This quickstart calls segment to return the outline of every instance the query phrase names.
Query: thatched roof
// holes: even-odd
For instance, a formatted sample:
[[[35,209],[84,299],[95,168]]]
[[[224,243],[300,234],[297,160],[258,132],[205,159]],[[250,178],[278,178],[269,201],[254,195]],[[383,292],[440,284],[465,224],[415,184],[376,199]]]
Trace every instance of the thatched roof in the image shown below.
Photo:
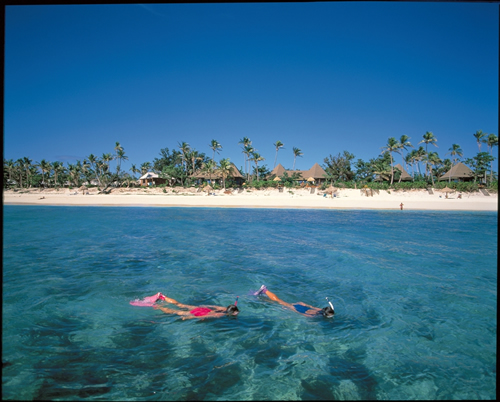
[[[211,174],[207,172],[201,170],[197,170],[191,177],[197,178],[200,179],[211,179],[209,178],[216,179],[221,178],[221,175],[219,169],[215,169],[213,173]],[[232,168],[232,173],[229,177],[238,178],[243,178],[243,177],[237,168],[234,164],[235,163],[230,163],[230,164]]]
[[[397,164],[393,167],[399,169],[401,172],[401,181],[410,181],[414,179],[405,171],[401,164]]]
[[[275,175],[277,177],[282,176],[285,171],[286,171],[284,167],[280,164],[279,164],[270,172],[269,176]]]
[[[290,177],[295,173],[299,173],[301,180],[307,180],[312,177],[315,180],[321,179],[325,179],[326,173],[317,162],[308,170],[287,170],[279,163],[270,173],[267,177],[271,177],[274,175],[278,177],[282,176],[286,172]]]
[[[460,162],[455,165],[447,172],[439,178],[440,181],[445,180],[462,179],[471,179],[473,178],[473,174],[472,170],[462,163]]]
[[[301,173],[303,178],[308,179],[306,178],[312,177],[315,179],[324,179],[326,174],[325,170],[317,163],[316,163],[307,171],[302,171]]]

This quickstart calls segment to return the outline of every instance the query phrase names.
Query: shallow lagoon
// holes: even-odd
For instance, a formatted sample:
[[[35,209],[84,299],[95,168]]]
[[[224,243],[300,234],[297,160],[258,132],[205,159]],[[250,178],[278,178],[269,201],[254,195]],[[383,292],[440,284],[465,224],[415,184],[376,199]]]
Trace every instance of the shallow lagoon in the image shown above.
[[[3,331],[2,335],[3,399],[174,400],[393,399],[492,399],[496,397],[497,241],[497,213],[477,212],[344,211],[298,210],[4,206],[3,261]],[[160,292],[188,304],[232,304],[238,294],[241,313],[237,318],[183,321],[151,308],[129,306],[129,300]],[[286,301],[301,301],[324,308],[326,295],[334,302],[337,315],[332,319],[303,317],[263,298],[250,297],[247,293],[263,284]]]

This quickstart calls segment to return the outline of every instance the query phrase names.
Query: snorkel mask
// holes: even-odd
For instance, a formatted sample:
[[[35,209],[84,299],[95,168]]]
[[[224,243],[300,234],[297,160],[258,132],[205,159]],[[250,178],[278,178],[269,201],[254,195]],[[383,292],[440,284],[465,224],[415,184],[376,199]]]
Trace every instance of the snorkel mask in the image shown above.
[[[234,316],[237,315],[239,312],[239,308],[238,310],[237,306],[238,298],[239,298],[237,295],[234,305],[232,305],[228,306],[226,311],[228,315],[229,314]],[[235,313],[236,311],[236,315]]]

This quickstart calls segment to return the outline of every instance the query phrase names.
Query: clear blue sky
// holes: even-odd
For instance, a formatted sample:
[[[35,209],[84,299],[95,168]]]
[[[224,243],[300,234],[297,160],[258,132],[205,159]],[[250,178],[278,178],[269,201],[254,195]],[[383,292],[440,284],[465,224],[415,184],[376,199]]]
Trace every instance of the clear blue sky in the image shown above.
[[[74,163],[90,154],[112,153],[116,141],[120,142],[130,160],[121,165],[126,169],[158,157],[161,148],[175,149],[183,141],[211,157],[210,141],[215,138],[223,147],[219,158],[228,158],[241,168],[244,162],[239,139],[248,136],[271,170],[274,163],[276,140],[286,144],[278,153],[278,162],[291,169],[293,162],[292,147],[301,148],[304,157],[297,158],[296,169],[308,169],[316,162],[322,164],[325,157],[347,150],[365,161],[378,156],[389,138],[407,134],[415,147],[427,130],[433,132],[438,140],[436,150],[443,159],[453,143],[459,144],[468,158],[479,152],[473,135],[477,130],[498,135],[499,4],[480,3],[316,2],[310,3],[281,3],[7,6],[5,17],[4,159],[27,157],[37,162],[42,159]]]

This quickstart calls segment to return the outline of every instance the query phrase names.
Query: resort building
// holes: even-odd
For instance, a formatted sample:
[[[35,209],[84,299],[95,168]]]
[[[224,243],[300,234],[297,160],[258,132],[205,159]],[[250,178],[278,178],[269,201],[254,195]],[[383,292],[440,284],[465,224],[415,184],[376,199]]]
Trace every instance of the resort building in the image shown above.
[[[397,164],[393,167],[396,169],[396,168],[400,170],[401,172],[400,182],[401,181],[411,181],[413,180],[412,176],[408,174],[401,164]]]
[[[218,181],[222,184],[222,177],[219,169],[215,169],[212,173],[201,169],[199,169],[190,177],[192,177],[198,180],[198,184],[200,184],[204,181],[211,183]],[[232,167],[231,172],[226,179],[233,179],[238,186],[244,183],[244,179],[237,167],[232,163],[230,163],[231,167]]]
[[[299,182],[305,182],[305,181],[316,184],[322,184],[326,179],[326,173],[324,169],[316,162],[309,170],[287,170],[279,163],[270,173],[267,177],[268,181],[274,177],[278,177],[282,176],[286,172],[290,176],[296,173],[300,173]]]
[[[151,186],[155,185],[164,184],[166,183],[166,179],[162,178],[159,177],[159,175],[153,172],[148,172],[139,178],[139,182],[141,186]]]
[[[472,170],[462,163],[460,162],[455,165],[447,172],[439,178],[439,181],[450,181],[448,180],[457,181],[470,181],[474,180],[474,176]]]

